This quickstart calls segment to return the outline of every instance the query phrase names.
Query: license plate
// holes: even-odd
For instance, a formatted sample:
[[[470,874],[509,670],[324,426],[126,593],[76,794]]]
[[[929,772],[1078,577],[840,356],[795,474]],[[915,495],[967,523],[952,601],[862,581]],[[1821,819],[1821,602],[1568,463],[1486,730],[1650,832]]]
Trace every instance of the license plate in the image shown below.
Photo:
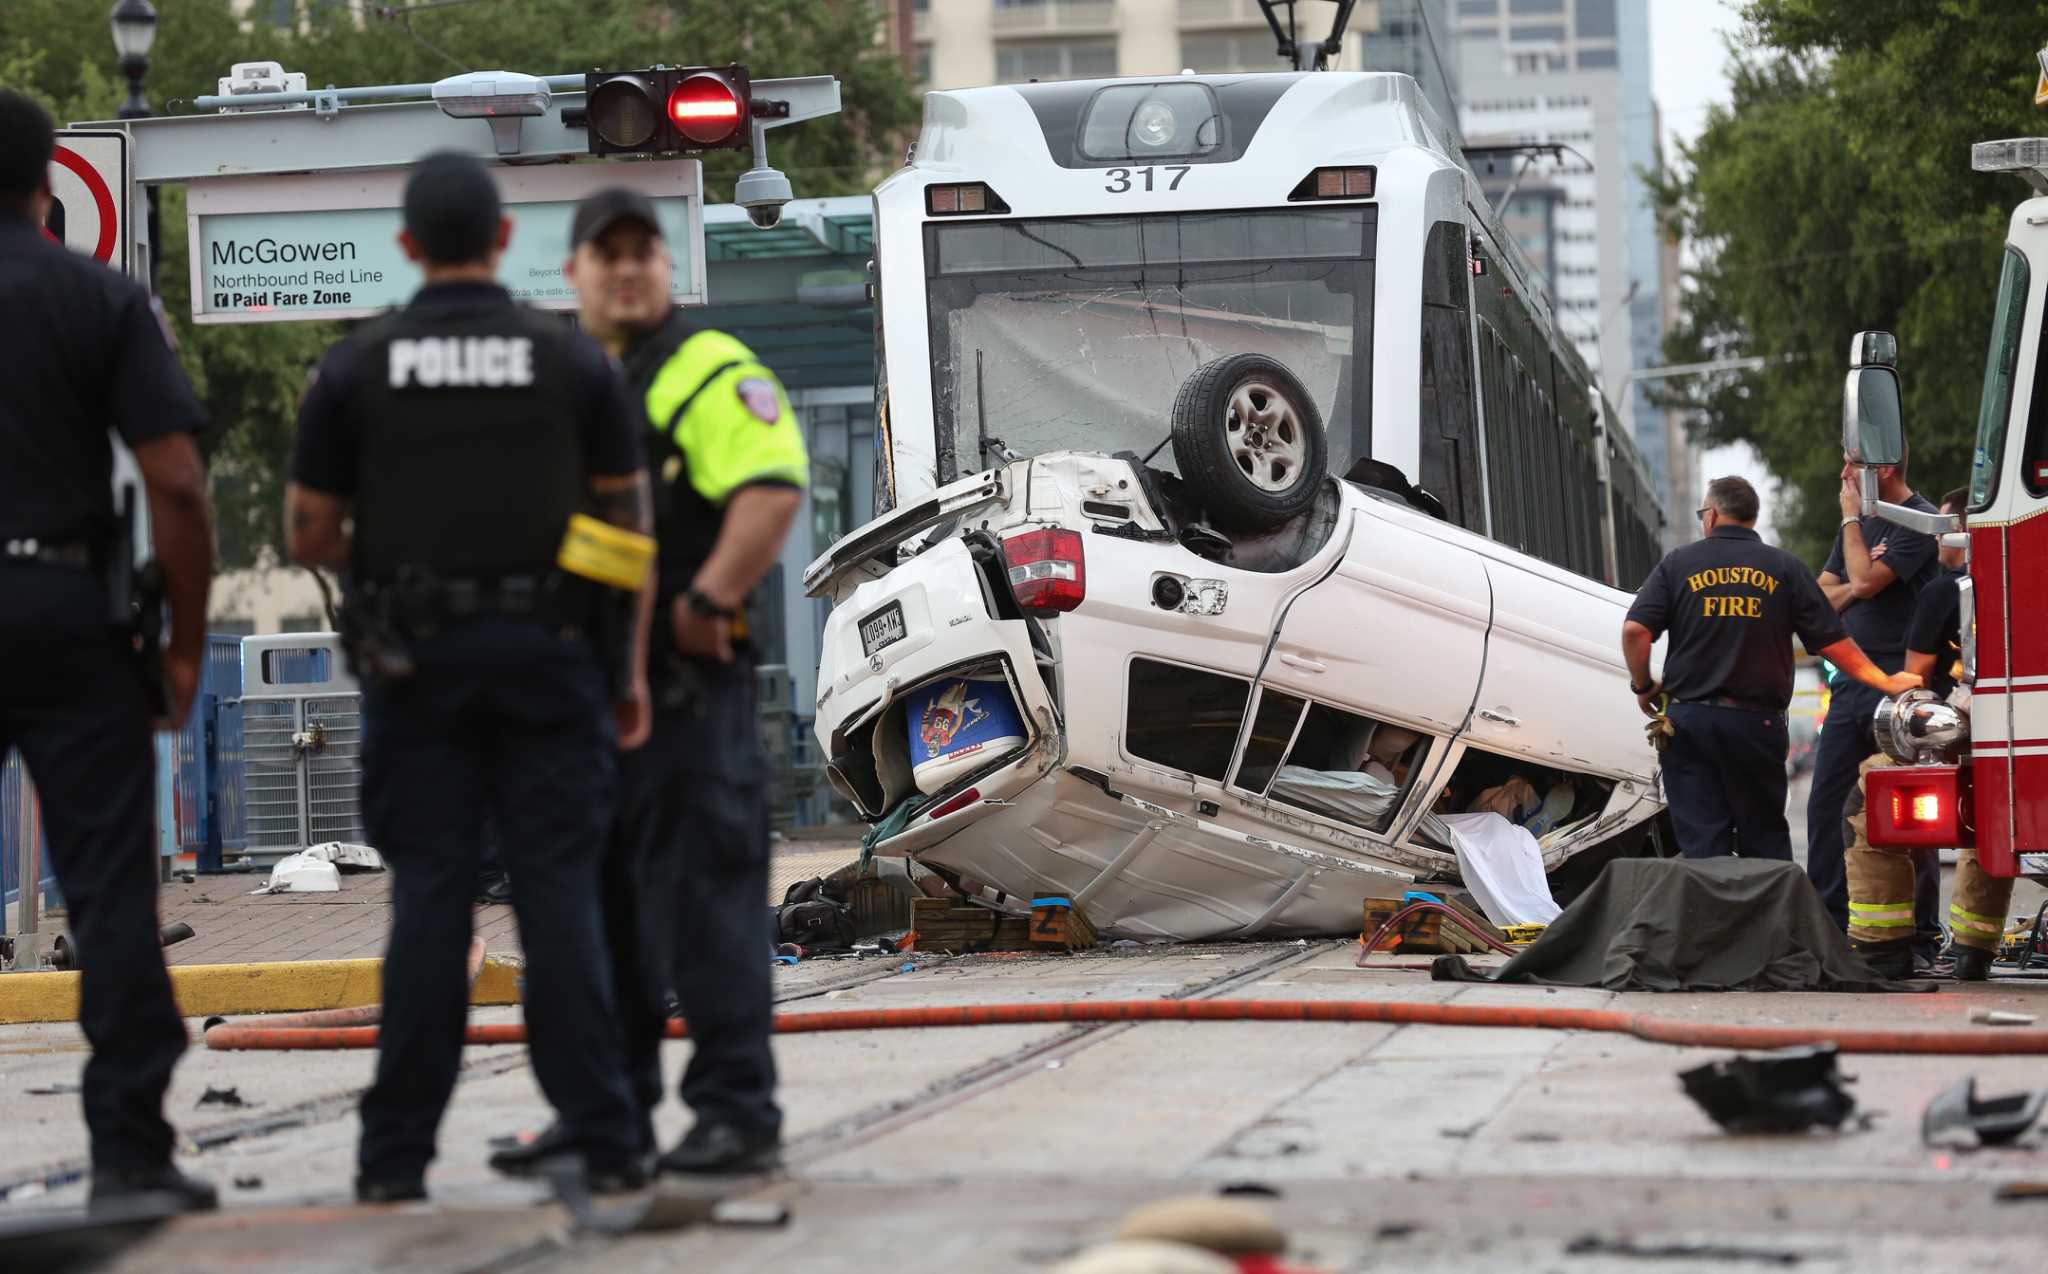
[[[903,639],[907,635],[901,602],[893,602],[884,608],[860,621],[859,627],[864,657],[871,657],[878,651]]]

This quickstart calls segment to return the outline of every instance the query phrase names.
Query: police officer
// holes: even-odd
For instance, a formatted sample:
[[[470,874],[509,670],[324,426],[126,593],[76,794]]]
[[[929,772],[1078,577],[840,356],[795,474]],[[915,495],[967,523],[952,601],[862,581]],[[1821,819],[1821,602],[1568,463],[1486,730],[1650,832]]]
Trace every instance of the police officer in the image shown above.
[[[203,411],[172,353],[143,288],[45,236],[55,132],[49,116],[26,96],[0,88],[0,307],[15,318],[0,386],[0,759],[17,746],[38,789],[50,850],[81,969],[79,1024],[94,1050],[81,1084],[94,1168],[89,1208],[102,1213],[132,1207],[214,1208],[215,1188],[176,1171],[161,1099],[188,1040],[170,988],[158,933],[150,682],[163,688],[159,729],[183,722],[198,682],[212,564],[206,479],[195,437],[206,425]],[[120,627],[109,582],[127,566],[114,507],[112,429],[131,448],[140,471],[170,609],[171,636],[158,671],[141,666],[131,628]]]
[[[373,1202],[419,1198],[460,1060],[466,1001],[464,968],[487,814],[499,838],[526,957],[525,1012],[536,1077],[567,1131],[559,1150],[580,1156],[593,1190],[631,1188],[645,1182],[602,930],[598,867],[618,798],[615,746],[634,747],[646,736],[644,653],[628,657],[609,683],[598,640],[606,589],[569,572],[593,507],[612,536],[652,554],[643,445],[614,368],[596,344],[552,318],[516,304],[494,278],[510,233],[492,177],[478,160],[444,151],[418,162],[405,188],[402,245],[425,279],[407,307],[367,324],[327,353],[301,405],[287,512],[291,557],[348,573],[343,633],[365,683],[363,806],[367,831],[394,871],[394,913],[383,982],[382,1035],[374,1085],[363,1098],[357,1198]]]
[[[774,375],[736,338],[692,325],[669,299],[672,263],[653,204],[638,193],[615,187],[588,196],[575,211],[566,275],[577,289],[585,328],[621,357],[650,440],[658,545],[657,632],[648,661],[656,716],[650,745],[624,759],[622,815],[607,885],[608,918],[621,987],[638,983],[638,993],[623,993],[630,1071],[644,1112],[659,1104],[663,992],[674,983],[693,1046],[680,1094],[697,1118],[683,1140],[658,1159],[662,1172],[716,1174],[768,1169],[778,1161],[781,1123],[770,1042],[772,1008],[768,887],[767,761],[758,733],[753,660],[741,618],[746,599],[776,559],[802,501],[809,459],[789,401]],[[493,1167],[523,1175],[560,1135],[559,1127],[493,1155]]]
[[[1893,673],[1904,666],[1906,632],[1919,591],[1940,573],[1933,537],[1876,518],[1862,519],[1857,463],[1846,454],[1839,493],[1841,520],[1837,539],[1818,582],[1849,633],[1882,670]],[[1872,723],[1881,696],[1874,688],[1850,677],[1836,677],[1817,748],[1807,810],[1808,873],[1835,922],[1846,927],[1848,918],[1844,831],[1845,806],[1859,776],[1860,762],[1878,751]],[[1916,884],[1915,958],[1931,963],[1940,945],[1938,864],[1930,860],[1921,866]],[[1877,468],[1881,499],[1933,514],[1935,507],[1908,487],[1904,452],[1898,465]]]
[[[1652,717],[1662,696],[1669,696],[1668,718],[1674,732],[1662,754],[1662,777],[1673,828],[1685,858],[1731,855],[1792,860],[1786,812],[1788,738],[1786,718],[1793,682],[1792,636],[1796,633],[1809,652],[1826,656],[1852,676],[1890,694],[1919,684],[1918,677],[1882,674],[1846,634],[1811,573],[1791,554],[1762,543],[1753,526],[1761,506],[1749,482],[1732,475],[1712,481],[1699,514],[1704,538],[1667,554],[1643,584],[1623,625],[1622,646],[1639,706]],[[1656,638],[1671,633],[1662,682],[1650,677],[1650,653]]]
[[[1909,977],[1914,969],[1911,935],[1916,928],[1916,879],[1931,865],[1938,872],[1934,851],[1880,850],[1868,845],[1863,778],[1872,769],[1892,762],[1881,752],[1863,763],[1857,787],[1846,805],[1846,870],[1851,944],[1876,971],[1893,978]],[[1941,548],[1938,556],[1944,572],[1920,592],[1907,632],[1905,671],[1922,676],[1928,689],[1946,700],[1956,691],[1960,651],[1960,581],[1966,573],[1964,549]],[[1974,847],[1961,849],[1949,914],[1954,954],[1953,977],[1960,981],[1984,980],[2002,937],[2014,881],[1989,875],[1979,865]],[[1968,488],[1957,488],[1943,498],[1942,512],[1963,518],[1968,504]]]

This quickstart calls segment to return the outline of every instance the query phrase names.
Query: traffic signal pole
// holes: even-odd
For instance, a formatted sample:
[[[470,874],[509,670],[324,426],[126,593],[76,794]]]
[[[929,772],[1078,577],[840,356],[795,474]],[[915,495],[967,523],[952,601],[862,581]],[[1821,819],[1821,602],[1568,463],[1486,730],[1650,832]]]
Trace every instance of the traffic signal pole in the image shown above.
[[[590,157],[589,135],[582,123],[584,74],[541,77],[551,90],[547,103],[536,113],[518,117],[514,150],[502,150],[499,138],[508,117],[455,117],[429,97],[434,85],[418,84],[196,98],[194,106],[212,113],[78,124],[73,127],[126,129],[133,139],[135,180],[143,186],[223,177],[403,167],[444,148],[470,154],[490,163],[564,162]],[[811,76],[756,80],[752,86],[754,103],[788,104],[788,113],[752,120],[759,129],[774,128],[839,112],[840,84],[833,76]]]

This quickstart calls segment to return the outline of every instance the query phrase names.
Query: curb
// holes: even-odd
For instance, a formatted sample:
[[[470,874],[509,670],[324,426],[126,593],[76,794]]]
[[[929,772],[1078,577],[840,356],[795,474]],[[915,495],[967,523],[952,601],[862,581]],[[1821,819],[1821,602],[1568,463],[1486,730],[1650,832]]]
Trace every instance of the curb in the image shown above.
[[[382,959],[370,959],[169,966],[168,970],[181,1017],[194,1018],[356,1007],[380,1002]],[[0,1024],[77,1021],[80,973],[69,971],[0,974]],[[471,1005],[509,1005],[521,1003],[518,983],[524,963],[493,956],[487,959],[471,991]]]

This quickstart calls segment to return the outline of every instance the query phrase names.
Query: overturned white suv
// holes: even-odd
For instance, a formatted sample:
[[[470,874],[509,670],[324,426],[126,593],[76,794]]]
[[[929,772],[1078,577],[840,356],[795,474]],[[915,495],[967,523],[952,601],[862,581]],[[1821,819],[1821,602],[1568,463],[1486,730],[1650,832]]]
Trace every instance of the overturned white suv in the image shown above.
[[[1525,880],[1566,866],[1642,850],[1662,808],[1656,766],[1617,646],[1631,589],[1656,558],[1660,514],[1646,470],[1609,411],[1471,173],[1408,76],[1312,73],[1031,84],[930,94],[912,163],[875,192],[879,502],[888,512],[843,538],[806,570],[807,593],[830,598],[814,723],[834,786],[870,821],[876,854],[920,863],[987,904],[1022,911],[1035,896],[1066,896],[1109,936],[1183,938],[1359,932],[1363,901],[1470,867],[1486,820],[1511,832]]]

